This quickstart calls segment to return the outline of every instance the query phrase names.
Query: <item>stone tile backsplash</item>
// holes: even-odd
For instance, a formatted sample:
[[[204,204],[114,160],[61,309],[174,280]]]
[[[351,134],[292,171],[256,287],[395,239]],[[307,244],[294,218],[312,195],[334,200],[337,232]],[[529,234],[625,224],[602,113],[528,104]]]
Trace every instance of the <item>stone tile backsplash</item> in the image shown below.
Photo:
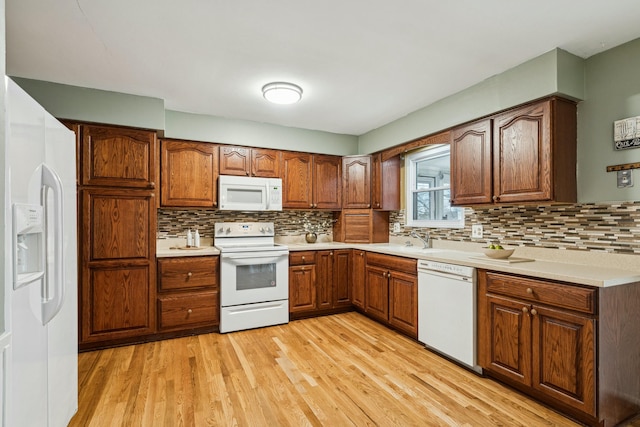
[[[550,206],[509,206],[465,209],[466,226],[462,229],[452,229],[436,228],[415,230],[421,232],[428,231],[432,238],[460,241],[487,242],[499,242],[509,245],[576,250],[599,251],[626,254],[640,254],[640,202],[623,202],[619,203],[582,204]],[[327,225],[333,218],[333,212],[287,210],[279,212],[235,212],[199,209],[158,209],[158,238],[183,237],[188,228],[198,227],[201,235],[205,237],[213,237],[214,222],[259,221],[274,222],[277,236],[299,236],[305,233],[303,222],[307,221],[321,228],[320,233],[331,234],[331,226]],[[390,235],[395,236],[408,236],[413,227],[404,227],[404,210],[390,212]],[[482,224],[484,237],[477,240],[470,237],[472,224]],[[391,233],[393,222],[401,223],[401,233]]]
[[[640,254],[640,202],[621,202],[619,203],[596,203],[550,206],[507,206],[465,210],[465,227],[461,229],[427,229],[433,239],[495,243],[500,242],[508,245],[575,250],[601,251],[610,253],[629,254]],[[398,221],[401,225],[401,233],[390,233],[396,236],[408,235],[413,228],[404,226],[404,210],[390,213],[390,225]],[[483,228],[483,239],[471,239],[471,224],[481,224]]]

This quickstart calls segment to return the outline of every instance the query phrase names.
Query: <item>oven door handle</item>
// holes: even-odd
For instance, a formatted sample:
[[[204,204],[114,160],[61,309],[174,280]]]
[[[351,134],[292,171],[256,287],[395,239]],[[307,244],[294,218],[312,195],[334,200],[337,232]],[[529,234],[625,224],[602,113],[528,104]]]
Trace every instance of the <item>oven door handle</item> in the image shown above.
[[[283,257],[287,257],[289,253],[283,252],[285,253],[274,254],[272,253],[267,255],[263,254],[256,254],[252,255],[246,254],[221,254],[221,258],[225,260],[262,259],[266,263],[276,262]]]

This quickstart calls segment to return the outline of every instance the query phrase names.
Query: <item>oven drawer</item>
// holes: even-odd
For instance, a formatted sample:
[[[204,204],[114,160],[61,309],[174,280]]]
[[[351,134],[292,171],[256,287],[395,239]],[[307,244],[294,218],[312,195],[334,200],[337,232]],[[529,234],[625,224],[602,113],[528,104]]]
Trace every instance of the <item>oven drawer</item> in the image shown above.
[[[219,313],[218,291],[205,291],[201,292],[168,296],[160,296],[158,300],[159,328],[162,330],[181,328],[188,326],[194,327],[199,326],[218,325]]]
[[[219,257],[207,256],[204,257],[164,258],[158,260],[158,276],[159,290],[164,291],[208,287],[217,287],[218,283],[219,261]]]
[[[316,251],[297,251],[295,252],[290,252],[289,257],[289,265],[300,265],[315,264],[316,260]]]

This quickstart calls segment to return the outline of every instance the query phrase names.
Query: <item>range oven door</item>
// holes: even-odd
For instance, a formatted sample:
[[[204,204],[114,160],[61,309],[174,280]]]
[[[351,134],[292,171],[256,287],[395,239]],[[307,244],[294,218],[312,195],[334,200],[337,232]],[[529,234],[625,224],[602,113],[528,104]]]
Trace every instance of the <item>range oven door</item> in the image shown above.
[[[281,300],[288,300],[288,251],[223,252],[221,254],[221,284],[220,295],[222,307]]]

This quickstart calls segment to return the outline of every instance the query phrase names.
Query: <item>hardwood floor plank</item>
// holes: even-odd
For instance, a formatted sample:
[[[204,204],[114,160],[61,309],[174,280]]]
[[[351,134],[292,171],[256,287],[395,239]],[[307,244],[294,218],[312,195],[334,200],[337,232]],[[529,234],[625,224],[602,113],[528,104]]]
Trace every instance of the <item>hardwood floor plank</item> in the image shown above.
[[[79,354],[79,410],[69,426],[267,426],[474,426],[577,426],[572,421],[521,394],[462,368],[423,348],[420,344],[354,312],[294,321],[284,325],[226,334],[208,334]]]

